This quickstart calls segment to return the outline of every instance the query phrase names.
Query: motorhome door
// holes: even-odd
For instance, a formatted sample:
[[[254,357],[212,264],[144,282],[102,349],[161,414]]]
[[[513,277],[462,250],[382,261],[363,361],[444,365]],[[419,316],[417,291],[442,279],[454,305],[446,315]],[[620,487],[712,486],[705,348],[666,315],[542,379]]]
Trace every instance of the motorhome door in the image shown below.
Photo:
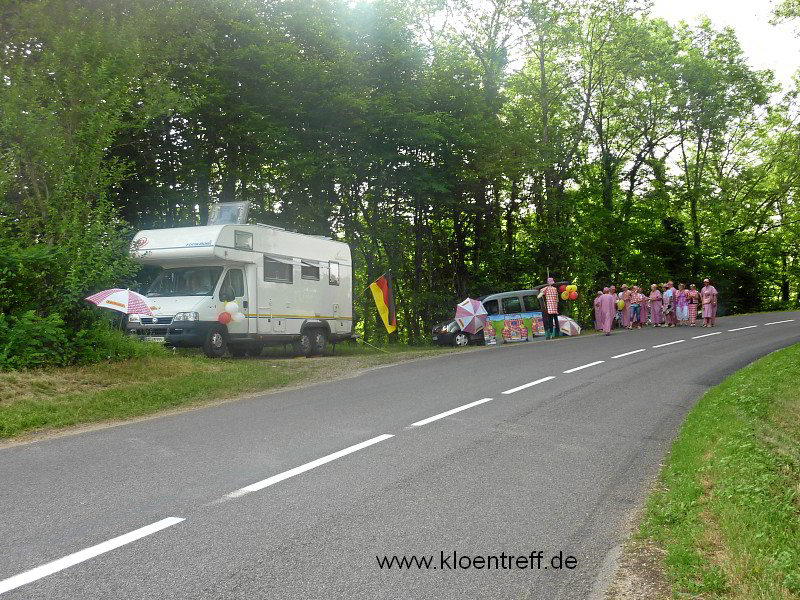
[[[221,302],[222,298],[228,299],[232,294],[238,307],[238,312],[244,315],[248,314],[249,308],[248,297],[246,283],[243,271],[241,268],[236,267],[228,269],[221,285],[218,297],[222,306],[220,312],[225,309],[225,302]],[[234,318],[227,324],[229,335],[234,336],[245,335],[249,333],[249,319],[237,317],[233,314]]]

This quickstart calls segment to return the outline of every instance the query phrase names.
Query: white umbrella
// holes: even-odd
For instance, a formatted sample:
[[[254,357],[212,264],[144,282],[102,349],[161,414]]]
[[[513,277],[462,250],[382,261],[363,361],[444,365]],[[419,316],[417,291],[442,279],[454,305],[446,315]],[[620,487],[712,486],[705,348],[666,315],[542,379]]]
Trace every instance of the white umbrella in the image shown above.
[[[126,314],[132,314],[153,315],[148,298],[131,290],[114,288],[100,292],[86,298],[86,300],[93,303],[102,308],[108,308]]]
[[[581,327],[572,319],[566,316],[558,315],[560,333],[563,335],[572,336],[576,336],[580,335],[581,331]]]
[[[484,328],[488,317],[487,312],[482,303],[478,300],[468,298],[457,305],[456,315],[455,317],[458,324],[462,331],[474,334]]]

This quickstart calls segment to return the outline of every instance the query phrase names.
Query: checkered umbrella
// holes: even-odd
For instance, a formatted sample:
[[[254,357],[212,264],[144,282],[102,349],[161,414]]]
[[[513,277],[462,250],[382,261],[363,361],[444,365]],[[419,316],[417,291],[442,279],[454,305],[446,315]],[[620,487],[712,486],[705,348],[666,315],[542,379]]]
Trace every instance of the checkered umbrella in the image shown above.
[[[114,288],[100,292],[86,298],[86,300],[102,308],[108,308],[126,314],[131,314],[154,315],[149,305],[150,301],[146,297],[131,290]]]
[[[581,331],[580,325],[572,319],[566,316],[558,315],[559,323],[559,328],[562,335],[572,336],[576,336],[580,335]]]
[[[470,333],[476,333],[481,330],[485,326],[488,316],[483,304],[478,300],[468,298],[457,305],[456,314],[455,318],[461,330]]]

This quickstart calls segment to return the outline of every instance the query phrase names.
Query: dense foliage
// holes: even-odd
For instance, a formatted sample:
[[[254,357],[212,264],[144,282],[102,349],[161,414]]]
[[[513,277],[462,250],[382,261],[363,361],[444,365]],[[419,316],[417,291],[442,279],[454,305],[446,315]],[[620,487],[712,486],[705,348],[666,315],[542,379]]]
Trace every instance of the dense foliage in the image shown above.
[[[401,339],[415,343],[464,296],[529,286],[549,273],[576,282],[585,294],[609,282],[693,281],[711,275],[727,312],[763,309],[800,302],[800,217],[796,203],[800,141],[795,90],[780,91],[769,73],[751,69],[732,30],[718,30],[708,21],[677,27],[649,18],[636,0],[257,0],[13,0],[0,8],[0,164],[0,329],[38,317],[65,333],[85,330],[94,317],[79,299],[97,289],[133,282],[137,271],[126,255],[132,229],[204,224],[211,202],[249,199],[253,220],[342,239],[351,244],[357,266],[356,295],[389,267],[394,274]],[[361,316],[375,313],[367,295],[357,299]],[[381,335],[371,316],[361,322],[366,335]],[[576,317],[588,314],[588,303],[577,302]]]

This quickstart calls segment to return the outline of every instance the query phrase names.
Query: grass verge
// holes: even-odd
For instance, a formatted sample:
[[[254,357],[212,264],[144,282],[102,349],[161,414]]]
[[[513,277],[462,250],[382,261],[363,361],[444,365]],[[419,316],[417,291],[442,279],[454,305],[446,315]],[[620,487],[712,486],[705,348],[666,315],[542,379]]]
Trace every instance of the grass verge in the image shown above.
[[[196,352],[149,352],[125,361],[64,368],[0,373],[0,440],[43,429],[56,429],[75,425],[132,418],[179,407],[200,404],[254,392],[266,391],[295,384],[342,378],[370,367],[455,351],[449,348],[390,346],[387,354],[362,346],[339,344],[335,353],[309,359],[288,357],[277,349],[267,349],[259,358],[209,360]]]
[[[800,391],[800,343],[767,356],[742,369],[705,394],[686,419],[648,503],[638,539],[654,542],[666,551],[665,566],[674,598],[719,598],[745,600],[800,598]]]

